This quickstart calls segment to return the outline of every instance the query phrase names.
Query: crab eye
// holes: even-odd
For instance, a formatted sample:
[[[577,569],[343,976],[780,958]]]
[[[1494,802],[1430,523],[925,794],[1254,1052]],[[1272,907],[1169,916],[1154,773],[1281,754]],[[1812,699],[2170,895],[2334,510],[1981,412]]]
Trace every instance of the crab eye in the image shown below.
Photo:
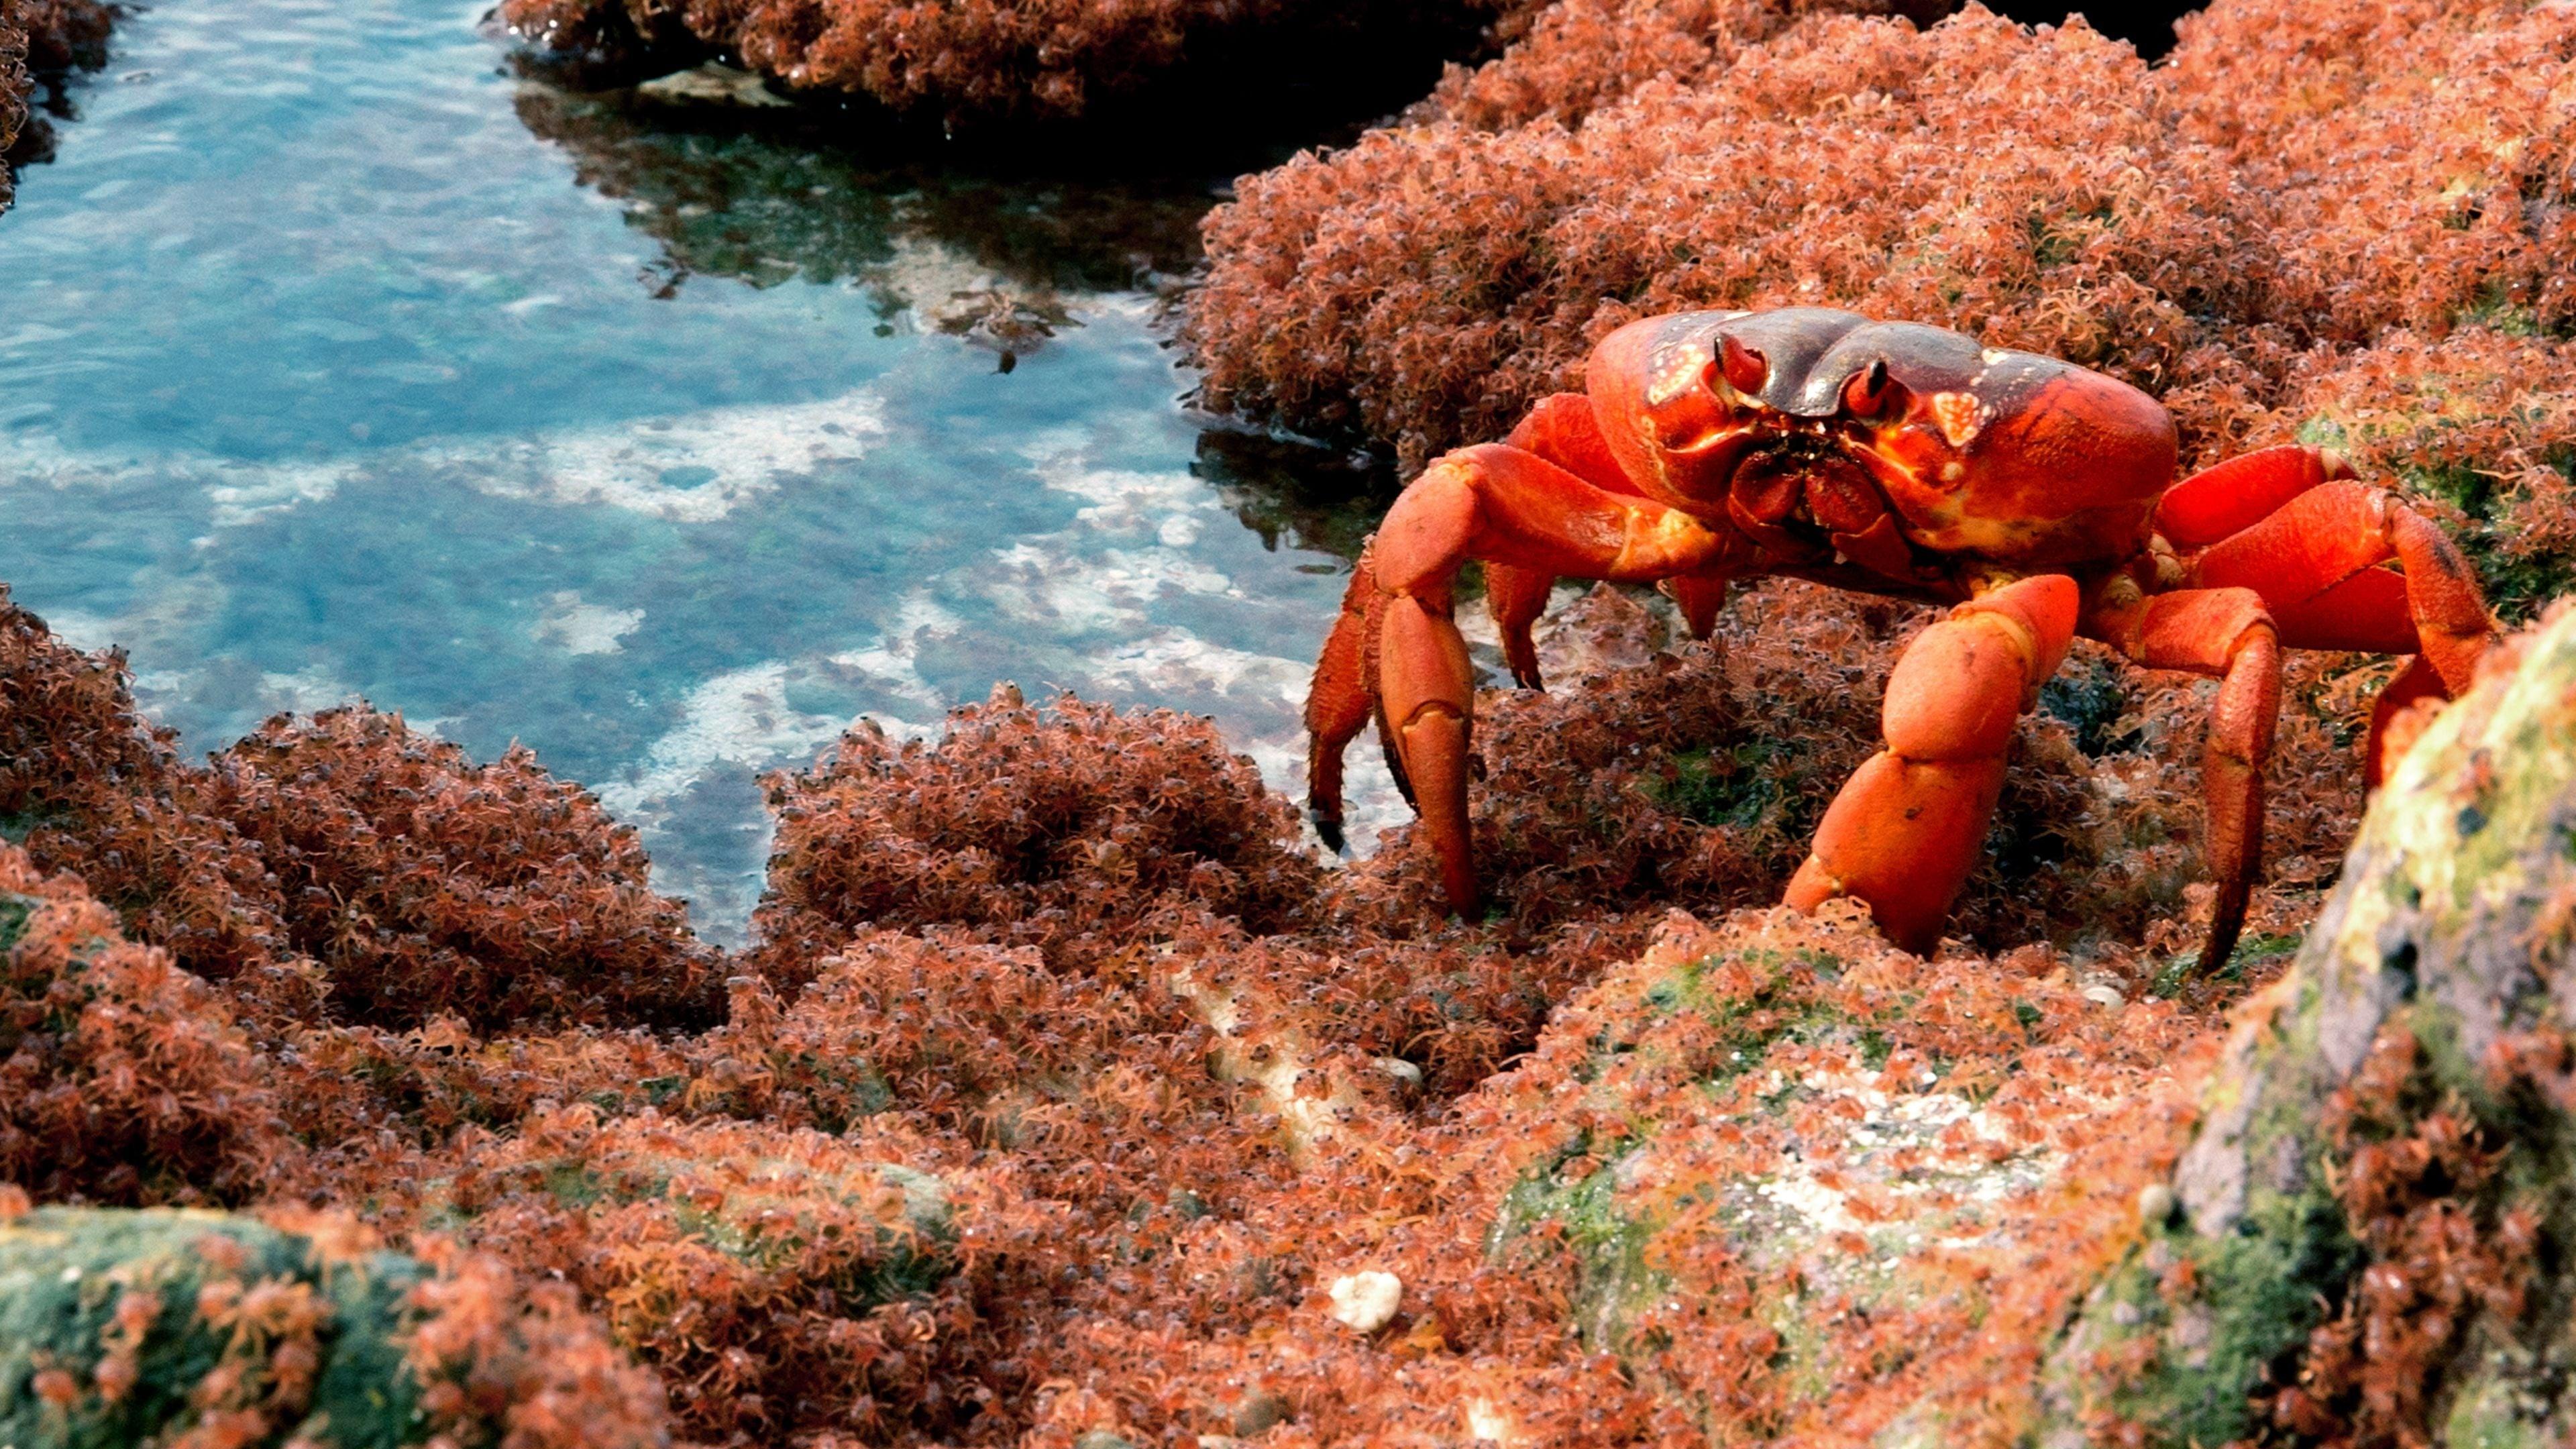
[[[1746,346],[1729,335],[1722,340],[1720,361],[1723,375],[1728,384],[1739,394],[1749,397],[1758,395],[1768,379],[1768,364],[1762,353]]]
[[[1844,386],[1841,399],[1844,410],[1855,418],[1877,417],[1889,399],[1889,368],[1884,358],[1873,362],[1867,369],[1852,376]]]

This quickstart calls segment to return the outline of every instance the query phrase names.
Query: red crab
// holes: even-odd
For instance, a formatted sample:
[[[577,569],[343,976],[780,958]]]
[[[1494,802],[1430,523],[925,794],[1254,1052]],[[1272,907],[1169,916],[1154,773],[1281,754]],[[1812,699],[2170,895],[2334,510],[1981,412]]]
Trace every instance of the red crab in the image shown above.
[[[1703,637],[1730,580],[1773,574],[1956,606],[1909,643],[1887,682],[1883,750],[1857,770],[1827,812],[1786,899],[1802,910],[1839,895],[1864,899],[1892,942],[1927,953],[1980,850],[1999,793],[2013,727],[2078,635],[2105,642],[2141,665],[2221,678],[2206,747],[2207,855],[2220,890],[2201,966],[2214,970],[2233,949],[2260,855],[2264,767],[2274,736],[2284,646],[2415,655],[2374,706],[2365,770],[2376,784],[2395,718],[2413,701],[2458,693],[2496,634],[2471,567],[2444,533],[2391,494],[2358,481],[2334,453],[2287,444],[2250,453],[2176,483],[2176,430],[2162,406],[2124,383],[2043,355],[1991,350],[1947,329],[1802,308],[1654,316],[1611,333],[1589,357],[1586,392],[1544,398],[1504,443],[1461,448],[1438,460],[1398,498],[1362,559],[1318,664],[1307,708],[1314,819],[1338,845],[1343,748],[1374,713],[1396,774],[1437,848],[1451,905],[1471,915],[1479,900],[1466,804],[1473,689],[1468,653],[1451,616],[1451,578],[1469,558],[1486,563],[1490,605],[1518,683],[1540,686],[1530,631],[1557,576],[1664,583]]]

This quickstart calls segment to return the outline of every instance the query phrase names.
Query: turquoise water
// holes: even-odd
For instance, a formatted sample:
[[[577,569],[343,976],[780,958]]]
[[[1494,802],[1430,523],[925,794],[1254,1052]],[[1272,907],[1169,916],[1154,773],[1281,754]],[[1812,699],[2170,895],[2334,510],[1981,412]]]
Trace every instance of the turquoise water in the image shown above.
[[[929,172],[627,95],[583,97],[522,74],[469,5],[433,0],[166,0],[123,24],[109,69],[78,84],[56,161],[22,174],[19,206],[0,221],[0,580],[76,643],[127,647],[143,704],[198,749],[218,748],[268,715],[365,697],[488,758],[520,740],[642,830],[664,888],[691,900],[702,931],[738,938],[767,848],[756,773],[808,759],[859,714],[917,733],[998,682],[1211,714],[1280,787],[1296,789],[1304,671],[1337,600],[1354,525],[1333,460],[1210,429],[1185,409],[1155,286],[1191,264],[1195,219],[1218,193],[1212,176],[1074,182]]]

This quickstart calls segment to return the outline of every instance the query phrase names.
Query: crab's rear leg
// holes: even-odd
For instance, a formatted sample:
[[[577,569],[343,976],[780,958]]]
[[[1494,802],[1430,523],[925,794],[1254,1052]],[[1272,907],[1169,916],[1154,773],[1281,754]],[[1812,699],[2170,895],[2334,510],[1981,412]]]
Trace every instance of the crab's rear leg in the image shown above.
[[[2150,598],[2105,623],[2099,634],[2142,666],[2219,676],[2221,680],[2204,746],[2205,852],[2217,892],[2210,929],[2198,963],[2203,973],[2223,967],[2238,938],[2260,859],[2264,830],[2264,771],[2272,749],[2281,691],[2281,640],[2262,595],[2249,588],[2187,589]]]
[[[1513,431],[1506,442],[1558,466],[1607,493],[1629,497],[1643,497],[1609,451],[1588,395],[1562,392],[1542,399]],[[1487,562],[1486,573],[1488,612],[1496,624],[1507,664],[1517,684],[1534,690],[1544,687],[1531,631],[1544,610],[1557,576],[1554,571]],[[1679,605],[1693,638],[1707,639],[1726,592],[1727,578],[1723,571],[1681,574],[1661,581]]]
[[[2020,580],[1960,606],[1912,640],[1890,675],[1882,713],[1885,749],[1858,769],[1827,811],[1808,857],[1788,887],[1787,904],[1804,911],[1839,895],[1866,900],[1882,933],[1901,948],[1927,955],[1980,852],[2000,792],[2015,722],[2062,660],[2074,634],[2080,601],[2076,584],[2062,575]]]
[[[2337,456],[2286,445],[2258,451],[2199,474],[2169,492],[2158,508],[2158,529],[2175,547],[2200,551],[2191,563],[2191,582],[2205,588],[2250,588],[2262,596],[2285,648],[2357,649],[2420,657],[2382,692],[2365,747],[2367,780],[2375,786],[2385,769],[2389,726],[2416,698],[2453,696],[2466,687],[2497,634],[2468,560],[2442,530],[2394,495],[2354,480]]]
[[[1440,862],[1450,902],[1462,914],[1473,913],[1477,899],[1466,804],[1473,683],[1466,647],[1451,616],[1451,579],[1469,557],[1528,571],[1619,581],[1651,581],[1712,564],[1723,552],[1724,540],[1691,517],[1641,498],[1611,493],[1532,453],[1506,445],[1485,445],[1452,452],[1437,461],[1400,496],[1377,533],[1324,653],[1309,701],[1309,723],[1320,721],[1311,776],[1317,817],[1338,816],[1339,751],[1368,713],[1362,691],[1374,660],[1373,696],[1378,716]]]

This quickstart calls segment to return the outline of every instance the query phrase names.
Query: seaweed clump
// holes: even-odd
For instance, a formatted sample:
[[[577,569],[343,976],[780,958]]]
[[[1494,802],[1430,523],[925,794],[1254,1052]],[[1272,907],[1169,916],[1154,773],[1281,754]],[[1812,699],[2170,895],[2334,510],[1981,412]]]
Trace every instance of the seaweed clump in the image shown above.
[[[1501,437],[1540,395],[1577,386],[1589,345],[1635,316],[1696,307],[1830,306],[1959,328],[1985,343],[2060,356],[2142,386],[2175,412],[2188,456],[2206,463],[2298,426],[2300,388],[2378,346],[2427,348],[2478,330],[2554,343],[2568,334],[2576,227],[2567,162],[2576,126],[2562,80],[2576,25],[2561,6],[2378,4],[2321,8],[2275,0],[2223,0],[2182,21],[2171,62],[2155,69],[2076,22],[2030,31],[1974,6],[1937,23],[1750,1],[1612,6],[1569,0],[1538,13],[1522,42],[1479,69],[1455,71],[1410,122],[1246,179],[1207,223],[1207,283],[1189,298],[1188,337],[1214,404],[1304,432],[1385,441],[1413,468],[1449,446]],[[2564,434],[2526,423],[2516,444],[2561,449]],[[2515,508],[2516,523],[2547,525],[2546,508]]]
[[[722,54],[801,93],[862,97],[891,114],[960,126],[999,122],[1068,122],[1187,80],[1221,105],[1224,78],[1275,77],[1279,66],[1339,60],[1341,72],[1362,71],[1391,54],[1430,53],[1466,40],[1503,5],[1497,0],[1448,0],[1437,6],[1304,4],[1283,0],[1220,4],[1197,0],[1114,4],[1091,0],[1017,0],[985,5],[902,5],[880,0],[809,0],[754,7],[699,1],[669,6],[629,0],[505,0],[499,14],[512,29],[554,52],[607,59],[632,68]],[[1364,38],[1368,59],[1329,48]]]
[[[722,1010],[713,954],[688,936],[681,906],[649,891],[646,860],[631,832],[613,824],[586,791],[548,777],[525,750],[479,766],[454,745],[412,732],[398,717],[355,707],[300,721],[281,717],[201,767],[180,761],[170,737],[134,713],[121,656],[86,656],[59,643],[32,614],[0,601],[0,738],[9,743],[0,774],[0,822],[46,870],[76,870],[132,931],[209,980],[241,979],[266,1014],[302,1019],[319,1015],[402,1030],[449,1013],[484,1029],[566,1020],[606,1025],[706,1025]]]
[[[895,744],[867,722],[850,732],[812,772],[767,781],[781,827],[758,927],[776,955],[812,960],[841,931],[867,923],[897,928],[955,924],[1059,957],[1076,941],[1133,926],[1155,911],[1186,907],[1238,918],[1255,931],[1278,929],[1314,893],[1321,873],[1295,845],[1294,818],[1210,727],[1169,715],[1128,715],[1067,699],[1044,711],[1026,709],[1007,685],[985,707],[954,712],[942,742]]]
[[[264,1066],[223,993],[177,967],[166,952],[123,939],[114,916],[70,877],[45,875],[15,846],[0,842],[0,1083],[0,1183],[15,1183],[49,1200],[117,1204],[248,1200],[268,1188],[273,1173],[297,1153]]]
[[[1318,434],[1362,434],[1392,443],[1410,467],[1451,446],[1503,436],[1538,396],[1575,387],[1590,344],[1633,318],[1686,308],[1824,305],[1963,328],[1990,344],[2058,355],[2167,392],[2251,387],[2245,369],[2284,366],[2298,337],[2223,323],[2263,316],[2279,272],[2223,150],[2185,137],[2135,52],[2075,24],[2035,34],[1975,6],[1921,31],[1906,19],[1819,11],[1788,20],[1756,0],[1704,7],[1762,43],[1710,47],[1691,80],[1628,77],[1615,50],[1516,51],[1442,93],[1472,117],[1370,132],[1356,145],[1247,178],[1206,223],[1210,271],[1189,302],[1188,336],[1214,404]],[[1501,126],[1529,106],[1474,103],[1529,68],[1534,96],[1582,92],[1553,78],[1588,65],[1605,69],[1606,95],[1574,124],[1544,112]]]

